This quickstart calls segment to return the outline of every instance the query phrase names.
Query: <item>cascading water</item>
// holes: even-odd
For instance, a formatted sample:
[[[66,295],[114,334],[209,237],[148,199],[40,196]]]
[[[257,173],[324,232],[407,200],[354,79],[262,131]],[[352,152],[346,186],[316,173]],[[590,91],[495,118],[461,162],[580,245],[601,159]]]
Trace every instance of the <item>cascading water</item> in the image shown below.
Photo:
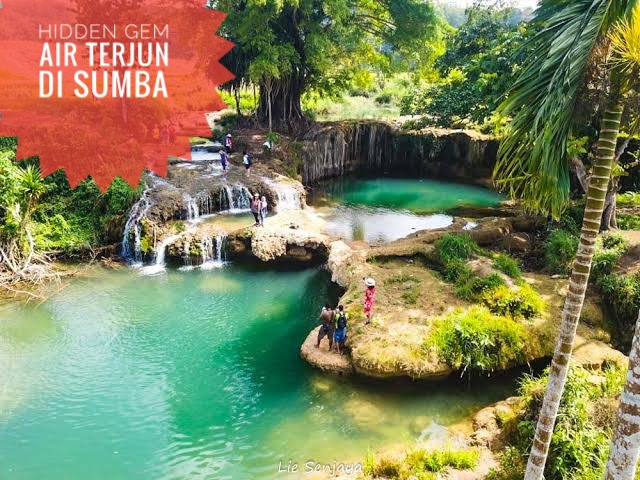
[[[203,238],[201,243],[202,261],[201,269],[206,269],[219,268],[225,265],[224,246],[227,236],[226,234],[218,234],[215,239],[209,237]]]
[[[277,203],[276,207],[279,212],[290,210],[297,210],[301,209],[302,203],[300,192],[290,184],[282,182],[277,182],[267,178],[263,178],[263,181],[269,185],[276,193],[277,197]]]
[[[224,189],[226,197],[226,204],[228,207],[228,211],[232,213],[240,213],[250,209],[251,199],[251,194],[247,188],[241,185],[236,185],[232,186],[226,185]]]
[[[166,238],[156,245],[155,252],[155,260],[153,264],[146,266],[141,269],[141,273],[148,275],[151,275],[163,272],[165,269],[166,264],[165,260],[167,247],[178,240],[185,232],[179,234],[170,236]]]
[[[121,253],[122,257],[128,261],[134,263],[142,263],[141,239],[142,229],[141,223],[151,204],[148,194],[151,188],[146,186],[138,202],[132,207],[124,229]],[[133,231],[133,246],[131,240],[131,235]]]
[[[186,192],[183,196],[186,204],[187,216],[187,220],[192,221],[198,220],[200,217],[200,211],[198,203],[194,198],[189,195]]]

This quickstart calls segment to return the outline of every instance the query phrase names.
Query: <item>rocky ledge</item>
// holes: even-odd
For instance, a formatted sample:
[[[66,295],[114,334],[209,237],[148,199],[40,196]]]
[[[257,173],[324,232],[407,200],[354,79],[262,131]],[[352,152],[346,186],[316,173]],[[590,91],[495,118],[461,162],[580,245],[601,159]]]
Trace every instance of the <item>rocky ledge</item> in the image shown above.
[[[456,370],[445,361],[432,346],[432,335],[435,321],[454,311],[465,311],[474,305],[455,294],[455,286],[444,281],[435,269],[434,243],[448,233],[466,233],[481,246],[499,246],[506,248],[514,243],[514,239],[524,239],[521,248],[528,248],[525,240],[541,223],[540,219],[515,217],[478,219],[475,229],[465,230],[466,221],[458,219],[447,229],[419,232],[404,239],[374,247],[351,242],[335,241],[330,244],[327,264],[334,282],[346,289],[341,301],[349,315],[348,340],[348,354],[341,356],[328,350],[328,342],[316,348],[317,328],[311,331],[301,347],[301,358],[319,369],[343,375],[354,374],[377,378],[404,378],[438,380],[453,374]],[[523,361],[504,365],[504,370],[521,364],[549,357],[552,353],[567,286],[566,280],[535,273],[525,273],[522,280],[537,292],[546,304],[545,310],[534,318],[517,320],[523,326],[527,336]],[[602,341],[607,339],[604,329],[584,324],[580,326],[574,360],[581,365],[592,366],[606,360],[624,362],[625,356]],[[361,304],[363,291],[362,280],[366,276],[373,276],[377,282],[377,306],[372,323],[366,325]],[[518,291],[521,287],[493,267],[486,257],[479,256],[468,262],[468,266],[479,278],[494,275],[503,277],[508,288]],[[595,302],[589,301],[584,310],[602,321],[603,313]]]

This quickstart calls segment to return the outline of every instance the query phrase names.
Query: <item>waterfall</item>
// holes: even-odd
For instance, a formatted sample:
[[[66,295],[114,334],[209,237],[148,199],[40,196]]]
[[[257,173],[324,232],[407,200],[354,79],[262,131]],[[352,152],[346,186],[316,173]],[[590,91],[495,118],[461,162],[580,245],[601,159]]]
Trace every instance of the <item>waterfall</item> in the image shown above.
[[[197,200],[200,213],[201,217],[214,214],[215,212],[213,200],[209,192],[204,192],[198,195]]]
[[[156,246],[155,251],[155,259],[154,264],[143,267],[140,271],[142,274],[149,275],[157,274],[163,272],[165,269],[166,264],[165,263],[166,253],[167,247],[179,239],[184,233],[180,233],[166,238]]]
[[[208,237],[202,239],[201,246],[202,263],[201,268],[206,270],[208,269],[219,268],[225,265],[224,246],[227,236],[226,234],[218,234],[215,239]]]
[[[200,212],[199,208],[198,203],[195,199],[185,192],[183,195],[186,204],[187,216],[187,220],[194,221],[200,218]]]
[[[232,186],[226,185],[224,189],[226,197],[226,203],[228,206],[228,211],[235,213],[240,213],[250,209],[251,199],[251,195],[249,191],[246,187],[239,185]]]
[[[275,192],[277,196],[277,203],[276,205],[278,212],[290,210],[299,210],[302,206],[302,201],[300,193],[298,190],[288,183],[275,181],[267,178],[263,178],[263,181],[271,187]]]
[[[148,194],[151,189],[146,186],[139,200],[131,209],[124,230],[123,234],[121,254],[123,258],[132,263],[142,263],[141,241],[142,227],[141,223],[151,204]],[[133,232],[133,249],[131,243],[131,232]]]

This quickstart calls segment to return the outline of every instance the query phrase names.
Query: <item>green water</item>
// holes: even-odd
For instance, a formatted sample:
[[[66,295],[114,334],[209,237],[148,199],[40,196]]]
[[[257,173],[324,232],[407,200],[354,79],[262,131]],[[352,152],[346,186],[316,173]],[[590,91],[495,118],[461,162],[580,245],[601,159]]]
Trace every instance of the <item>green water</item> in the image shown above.
[[[261,479],[284,478],[278,471],[278,462],[360,461],[368,449],[417,439],[423,428],[456,423],[482,407],[514,392],[509,381],[485,383],[471,393],[465,384],[408,385],[354,383],[316,373],[299,359],[298,347],[312,326],[324,300],[334,297],[325,272],[314,270],[292,272],[248,271],[232,267],[206,272],[170,272],[145,278],[132,271],[94,271],[91,277],[79,279],[40,306],[11,303],[0,305],[0,479]]]
[[[481,187],[424,179],[401,179],[391,178],[357,179],[346,178],[328,183],[320,188],[315,198],[323,198],[328,201],[346,205],[389,209],[399,211],[407,211],[416,214],[427,214],[439,212],[447,212],[459,207],[467,206],[484,207],[496,207],[504,198],[495,192]]]
[[[452,224],[454,218],[448,213],[458,207],[497,207],[504,197],[486,188],[424,179],[396,179],[392,178],[358,179],[345,178],[329,182],[313,190],[309,198],[310,203],[327,211],[326,216],[328,232],[335,236],[352,240],[363,240],[373,243],[382,243],[402,238],[416,231],[443,228]]]

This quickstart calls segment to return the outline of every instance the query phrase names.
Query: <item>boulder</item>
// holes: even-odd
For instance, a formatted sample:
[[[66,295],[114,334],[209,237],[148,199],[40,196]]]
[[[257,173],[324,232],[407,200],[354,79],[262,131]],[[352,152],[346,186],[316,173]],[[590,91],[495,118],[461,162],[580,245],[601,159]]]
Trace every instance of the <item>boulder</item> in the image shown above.
[[[349,375],[353,373],[353,366],[350,359],[347,355],[341,355],[334,351],[328,351],[328,341],[325,337],[321,343],[320,348],[316,347],[317,338],[320,326],[311,331],[302,345],[300,351],[301,357],[311,365],[324,371],[341,375]]]
[[[529,251],[531,247],[531,241],[530,236],[526,233],[521,232],[517,232],[509,235],[504,239],[504,246],[506,250],[510,252],[525,253]]]

